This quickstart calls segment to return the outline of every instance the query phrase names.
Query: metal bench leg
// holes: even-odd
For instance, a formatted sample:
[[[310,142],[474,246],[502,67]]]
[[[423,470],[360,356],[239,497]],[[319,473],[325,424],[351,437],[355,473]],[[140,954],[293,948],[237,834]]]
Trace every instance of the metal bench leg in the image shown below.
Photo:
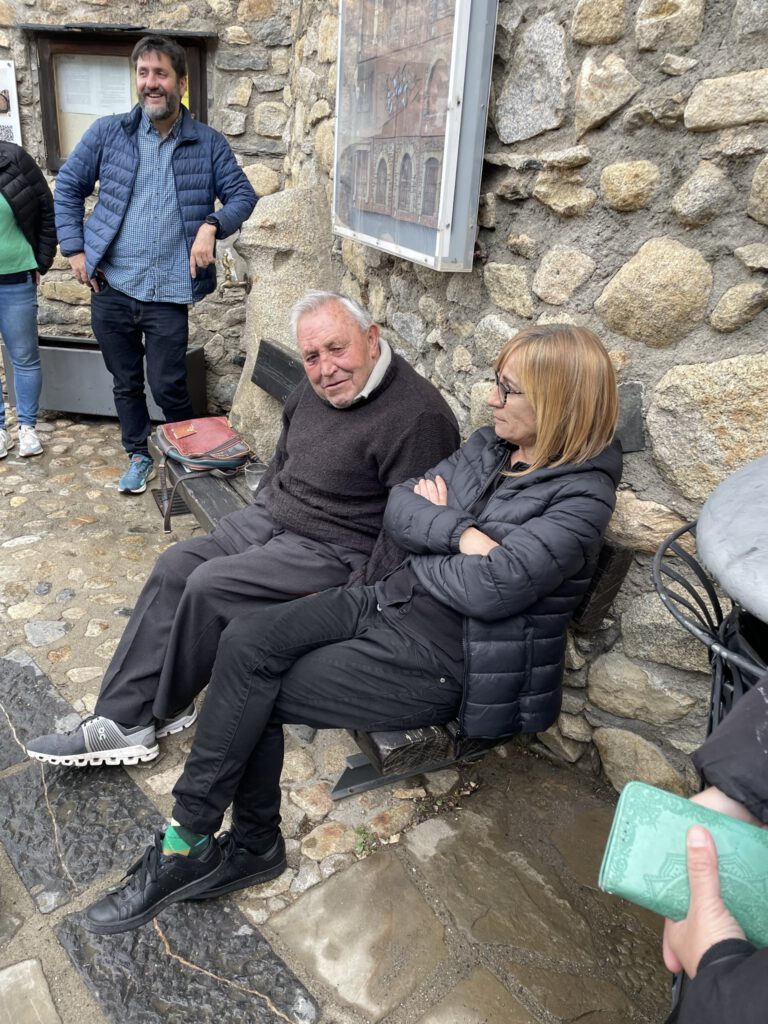
[[[456,763],[458,759],[452,757],[442,761],[416,766],[402,773],[382,775],[364,754],[358,753],[347,757],[347,766],[340,775],[330,794],[333,800],[338,800],[351,795],[405,780],[414,776],[445,768]]]

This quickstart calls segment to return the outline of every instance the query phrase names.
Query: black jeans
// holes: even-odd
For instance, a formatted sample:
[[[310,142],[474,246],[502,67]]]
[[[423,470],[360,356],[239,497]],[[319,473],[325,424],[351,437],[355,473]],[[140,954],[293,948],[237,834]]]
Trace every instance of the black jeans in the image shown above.
[[[173,814],[178,822],[200,833],[215,833],[229,804],[233,804],[234,834],[242,845],[259,851],[279,828],[280,780],[283,758],[283,723],[305,724],[318,728],[349,728],[367,731],[410,728],[445,723],[456,716],[461,700],[461,682],[446,674],[427,649],[381,619],[372,587],[332,590],[234,619],[223,633],[193,747],[182,775],[173,790],[176,801]]]
[[[112,288],[104,281],[99,292],[94,292],[91,299],[92,328],[107,367],[113,378],[113,393],[122,434],[122,445],[128,453],[148,454],[147,441],[151,428],[145,394],[144,359],[146,354],[148,382],[153,396],[168,422],[173,422],[193,417],[186,381],[186,353],[188,341],[188,311],[186,305],[162,302],[142,302]]]

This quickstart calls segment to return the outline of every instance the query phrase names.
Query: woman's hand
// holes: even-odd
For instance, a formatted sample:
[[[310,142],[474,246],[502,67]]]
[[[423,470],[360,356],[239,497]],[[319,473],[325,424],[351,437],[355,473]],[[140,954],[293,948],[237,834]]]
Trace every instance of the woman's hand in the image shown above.
[[[461,535],[459,541],[459,552],[466,555],[478,555],[485,556],[494,548],[500,546],[491,537],[474,527],[468,527]]]
[[[447,506],[448,502],[448,493],[447,486],[444,479],[438,475],[434,481],[424,478],[420,479],[414,486],[414,492],[434,504],[441,506]]]
[[[665,964],[670,971],[677,973],[682,970],[691,978],[695,977],[701,958],[712,946],[726,939],[745,939],[744,932],[721,899],[716,846],[710,833],[700,826],[693,826],[687,833],[687,856],[691,898],[688,917],[682,922],[666,921],[664,929],[663,954]]]

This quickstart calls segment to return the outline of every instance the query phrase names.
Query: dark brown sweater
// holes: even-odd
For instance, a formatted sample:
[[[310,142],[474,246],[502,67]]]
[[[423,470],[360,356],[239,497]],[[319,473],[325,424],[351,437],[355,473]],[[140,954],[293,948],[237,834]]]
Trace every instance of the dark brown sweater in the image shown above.
[[[305,380],[287,399],[283,414],[283,429],[262,486],[268,509],[277,526],[315,540],[336,543],[369,554],[373,551],[381,526],[389,489],[395,484],[429,469],[457,448],[460,440],[455,416],[434,386],[421,376],[403,359],[395,354],[379,387],[367,398],[347,408],[337,409],[319,397]]]

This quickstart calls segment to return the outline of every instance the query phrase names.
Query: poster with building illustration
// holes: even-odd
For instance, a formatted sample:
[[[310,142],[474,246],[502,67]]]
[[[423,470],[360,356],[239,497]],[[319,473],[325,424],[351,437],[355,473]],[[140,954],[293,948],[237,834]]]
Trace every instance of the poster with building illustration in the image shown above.
[[[11,142],[21,145],[21,131],[19,115],[18,100],[14,62],[9,60],[0,60],[0,141]]]
[[[334,231],[436,268],[447,251],[462,130],[462,107],[469,51],[478,47],[471,37],[472,8],[493,11],[488,49],[488,18],[474,18],[484,27],[485,95],[481,107],[473,115],[484,137],[496,3],[470,4],[469,0],[341,0],[334,212]],[[449,269],[467,269],[453,264]]]

